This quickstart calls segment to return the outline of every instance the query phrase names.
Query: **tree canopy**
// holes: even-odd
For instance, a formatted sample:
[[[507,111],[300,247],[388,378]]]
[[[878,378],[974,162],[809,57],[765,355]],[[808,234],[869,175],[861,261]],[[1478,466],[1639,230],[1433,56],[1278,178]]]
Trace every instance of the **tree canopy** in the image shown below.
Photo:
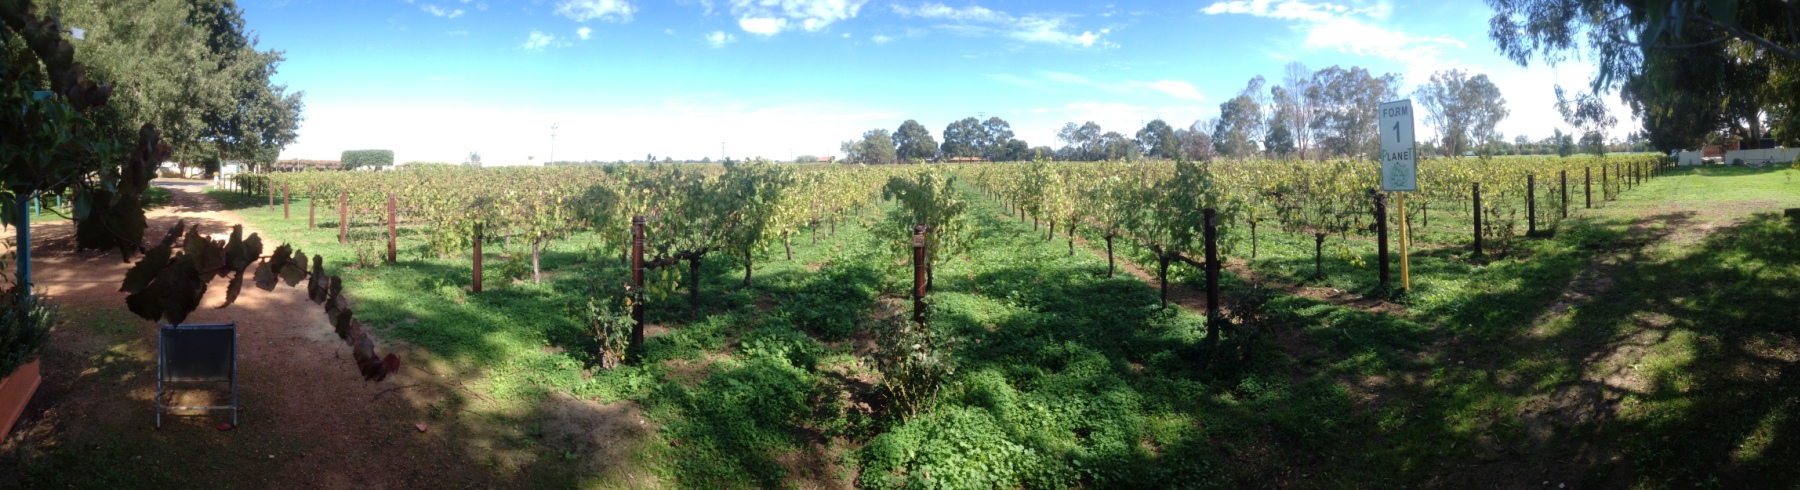
[[[930,131],[915,120],[908,119],[893,134],[892,139],[896,146],[896,157],[902,161],[923,160],[931,159],[936,154],[938,144]]]
[[[288,93],[286,86],[270,82],[284,58],[279,50],[258,50],[256,34],[246,28],[242,12],[232,0],[51,0],[42,2],[46,11],[57,11],[64,22],[87,30],[76,58],[86,64],[93,78],[115,81],[120,89],[114,100],[94,116],[103,131],[119,138],[135,134],[140,124],[153,123],[161,130],[162,137],[183,161],[214,155],[230,160],[263,161],[269,147],[277,150],[295,141],[303,107],[302,92]]]
[[[1491,142],[1500,138],[1495,129],[1499,122],[1509,115],[1505,100],[1486,74],[1469,75],[1465,70],[1453,69],[1433,73],[1429,82],[1419,87],[1416,96],[1426,113],[1425,123],[1438,133],[1440,145],[1449,156],[1458,156],[1473,146]]]
[[[1800,6],[1791,2],[1722,0],[1702,2],[1646,2],[1622,0],[1488,0],[1496,13],[1491,17],[1489,34],[1500,52],[1522,66],[1537,61],[1554,65],[1577,53],[1596,66],[1586,94],[1598,98],[1610,95],[1615,89],[1642,122],[1649,141],[1660,150],[1692,149],[1715,137],[1745,139],[1769,137],[1790,145],[1800,143],[1800,120],[1794,112],[1800,107],[1800,50]]]

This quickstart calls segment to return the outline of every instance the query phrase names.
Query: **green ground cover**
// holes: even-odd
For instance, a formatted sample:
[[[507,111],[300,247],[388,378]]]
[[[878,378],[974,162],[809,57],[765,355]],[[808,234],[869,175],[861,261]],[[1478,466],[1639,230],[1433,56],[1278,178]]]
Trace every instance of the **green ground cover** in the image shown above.
[[[468,257],[434,258],[403,232],[400,264],[349,269],[354,250],[337,245],[334,218],[307,231],[302,200],[289,221],[228,192],[213,192],[270,237],[328,257],[377,335],[418,344],[480,392],[457,403],[491,408],[458,423],[512,431],[522,450],[552,452],[531,444],[533,408],[553,393],[635,403],[659,426],[629,456],[667,487],[800,486],[814,478],[881,487],[1388,487],[1554,479],[1580,485],[1662,488],[1782,486],[1795,482],[1800,345],[1794,332],[1800,277],[1794,226],[1765,212],[1800,205],[1792,169],[1680,169],[1492,257],[1477,259],[1461,248],[1422,249],[1413,257],[1415,292],[1400,299],[1406,315],[1375,314],[1295,296],[1280,296],[1268,307],[1277,327],[1255,343],[1259,354],[1241,366],[1202,369],[1204,320],[1182,309],[1159,310],[1154,291],[1132,277],[1105,278],[1105,257],[1033,234],[1027,221],[1001,218],[999,205],[968,191],[977,232],[972,254],[937,269],[933,329],[952,341],[955,370],[929,411],[909,421],[881,410],[859,350],[887,304],[902,297],[904,265],[856,219],[816,245],[796,236],[792,262],[776,247],[744,288],[741,266],[722,258],[704,263],[701,317],[688,318],[684,293],[651,302],[650,322],[663,330],[626,368],[598,371],[576,312],[596,282],[622,279],[617,252],[584,233],[556,243],[544,254],[545,283],[506,283],[499,271],[523,246],[490,245],[488,292],[468,293]],[[1373,243],[1330,238],[1324,279],[1312,278],[1312,239],[1264,228],[1252,270],[1270,277],[1375,294]],[[496,472],[539,484],[626,486],[616,476],[553,463],[496,468]],[[1199,275],[1178,266],[1176,280],[1194,288]],[[828,470],[821,476],[802,470],[809,458]],[[1237,262],[1248,251],[1238,243],[1227,256]],[[1227,276],[1228,294],[1246,283]],[[1121,256],[1146,258],[1128,245]]]

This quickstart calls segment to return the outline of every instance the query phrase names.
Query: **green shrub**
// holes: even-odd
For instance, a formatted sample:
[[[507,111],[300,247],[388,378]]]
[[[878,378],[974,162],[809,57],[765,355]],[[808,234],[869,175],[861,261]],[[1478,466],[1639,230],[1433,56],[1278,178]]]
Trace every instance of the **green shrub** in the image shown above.
[[[824,351],[824,346],[815,340],[798,331],[786,326],[778,326],[758,329],[747,334],[740,341],[740,352],[745,359],[766,359],[789,364],[795,367],[810,371],[814,369],[819,354]]]
[[[1027,476],[1040,461],[1034,451],[1009,439],[994,417],[986,411],[968,407],[946,407],[920,417],[877,437],[861,450],[860,457],[863,469],[859,484],[868,488],[1013,488],[1023,486]]]
[[[48,340],[50,329],[56,322],[57,308],[49,303],[44,296],[20,296],[14,288],[0,294],[0,377],[9,376],[19,367],[37,358],[42,348]]]

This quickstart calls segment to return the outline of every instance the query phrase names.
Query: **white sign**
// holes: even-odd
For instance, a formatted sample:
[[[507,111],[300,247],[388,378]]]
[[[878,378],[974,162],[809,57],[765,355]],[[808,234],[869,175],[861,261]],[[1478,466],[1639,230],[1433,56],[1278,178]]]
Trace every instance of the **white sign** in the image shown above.
[[[1381,182],[1384,191],[1397,192],[1414,192],[1418,191],[1417,184],[1416,146],[1414,136],[1413,108],[1410,99],[1383,103],[1379,107]]]

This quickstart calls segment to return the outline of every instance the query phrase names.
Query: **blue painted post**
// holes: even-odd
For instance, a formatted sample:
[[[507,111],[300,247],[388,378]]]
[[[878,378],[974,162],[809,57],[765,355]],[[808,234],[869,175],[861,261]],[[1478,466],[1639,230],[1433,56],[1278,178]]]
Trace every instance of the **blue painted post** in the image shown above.
[[[31,193],[19,193],[16,198],[18,212],[16,228],[17,234],[16,242],[17,250],[17,283],[21,297],[30,296],[31,292],[30,241],[30,217],[29,210],[26,205],[31,199]]]

